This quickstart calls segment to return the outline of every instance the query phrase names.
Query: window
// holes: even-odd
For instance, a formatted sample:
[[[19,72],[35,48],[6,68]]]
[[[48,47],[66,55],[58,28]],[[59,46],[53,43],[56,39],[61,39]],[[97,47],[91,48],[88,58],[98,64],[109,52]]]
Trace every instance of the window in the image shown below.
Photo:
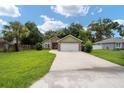
[[[45,48],[49,48],[49,44],[45,44]]]
[[[116,43],[115,46],[115,48],[121,48],[121,43]]]

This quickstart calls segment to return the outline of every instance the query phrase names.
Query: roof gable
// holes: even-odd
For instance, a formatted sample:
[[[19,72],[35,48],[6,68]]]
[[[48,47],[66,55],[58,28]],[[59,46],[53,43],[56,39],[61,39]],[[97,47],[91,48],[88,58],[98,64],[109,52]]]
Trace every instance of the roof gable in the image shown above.
[[[45,42],[57,42],[57,40],[61,39],[56,36],[54,37],[53,37],[44,41],[43,40],[43,44]]]
[[[83,42],[81,40],[71,35],[68,35],[63,38],[57,41],[60,42],[71,42],[69,43],[73,42],[71,43],[75,42],[74,43],[80,42],[78,43]]]

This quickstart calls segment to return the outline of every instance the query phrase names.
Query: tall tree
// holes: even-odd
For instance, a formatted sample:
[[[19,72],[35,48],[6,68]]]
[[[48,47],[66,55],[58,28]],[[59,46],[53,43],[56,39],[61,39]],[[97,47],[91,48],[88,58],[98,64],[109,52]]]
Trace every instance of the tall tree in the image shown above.
[[[66,31],[70,32],[68,33],[78,38],[79,34],[79,30],[84,30],[82,25],[78,23],[73,23],[68,27],[68,31],[67,29]]]
[[[4,26],[5,30],[3,30],[4,35],[5,37],[10,36],[14,38],[15,38],[16,41],[15,48],[16,51],[19,51],[19,47],[18,47],[21,36],[23,36],[23,33],[24,35],[27,31],[28,33],[28,29],[19,22],[17,21],[13,21],[15,22],[8,22],[10,23]]]
[[[66,37],[64,36],[69,35],[65,33],[67,29],[68,28],[61,28],[57,30],[56,29],[57,35],[60,39],[61,38]]]
[[[10,31],[4,30],[2,30],[2,32],[4,36],[4,40],[9,41],[7,42],[12,42],[14,38],[13,35],[14,34]]]
[[[46,32],[45,35],[45,39],[49,39],[53,37],[57,36],[57,31],[54,31],[50,30]]]
[[[10,27],[8,23],[7,25],[3,25],[3,28],[2,33],[4,36],[4,40],[8,41],[9,42],[13,41],[14,37]]]
[[[119,35],[122,37],[124,37],[124,25],[120,25],[118,28]]]
[[[116,22],[114,22],[110,19],[106,18],[104,19],[100,19],[96,21],[94,21],[88,26],[90,30],[92,30],[93,31],[95,35],[96,41],[99,41],[105,38],[108,38],[113,37],[114,33],[113,35],[113,30],[117,29],[117,28],[119,24]]]
[[[29,35],[28,36],[24,36],[21,38],[21,42],[24,44],[34,45],[39,42],[42,42],[44,37],[44,35],[38,30],[37,25],[33,22],[28,21],[28,22],[25,23],[25,25],[28,29],[29,31]]]

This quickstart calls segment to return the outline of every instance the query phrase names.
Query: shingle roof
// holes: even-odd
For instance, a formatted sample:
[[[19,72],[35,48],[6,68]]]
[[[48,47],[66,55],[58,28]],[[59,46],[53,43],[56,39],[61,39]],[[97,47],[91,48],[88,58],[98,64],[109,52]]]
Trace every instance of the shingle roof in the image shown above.
[[[95,43],[95,44],[106,43],[122,43],[123,42],[124,44],[124,39],[118,38],[108,38],[110,39],[106,39]]]
[[[42,43],[53,40],[53,39],[57,38],[58,40],[60,39],[56,36],[54,37],[53,37],[49,39],[43,41]]]

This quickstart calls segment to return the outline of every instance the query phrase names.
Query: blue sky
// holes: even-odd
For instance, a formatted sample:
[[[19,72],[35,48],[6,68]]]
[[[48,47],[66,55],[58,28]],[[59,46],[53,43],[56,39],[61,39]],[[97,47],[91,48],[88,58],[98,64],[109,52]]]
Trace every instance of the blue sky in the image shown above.
[[[124,14],[123,9],[124,11],[124,6],[120,6],[118,5],[114,6],[110,5],[106,6],[108,5],[101,6],[101,5],[94,6],[96,5],[90,6],[51,6],[43,5],[39,6],[35,5],[30,5],[22,6],[24,5],[16,6],[12,5],[14,6],[0,6],[0,29],[2,29],[2,25],[6,24],[10,21],[19,21],[24,24],[24,23],[28,21],[32,21],[36,23],[38,27],[41,32],[44,32],[51,29],[57,29],[62,27],[66,27],[67,26],[73,22],[81,23],[85,28],[86,28],[89,23],[94,20],[96,20],[100,18],[109,18],[120,23],[120,24],[124,24]],[[118,37],[118,35],[119,34],[115,33],[116,35],[114,36]]]

